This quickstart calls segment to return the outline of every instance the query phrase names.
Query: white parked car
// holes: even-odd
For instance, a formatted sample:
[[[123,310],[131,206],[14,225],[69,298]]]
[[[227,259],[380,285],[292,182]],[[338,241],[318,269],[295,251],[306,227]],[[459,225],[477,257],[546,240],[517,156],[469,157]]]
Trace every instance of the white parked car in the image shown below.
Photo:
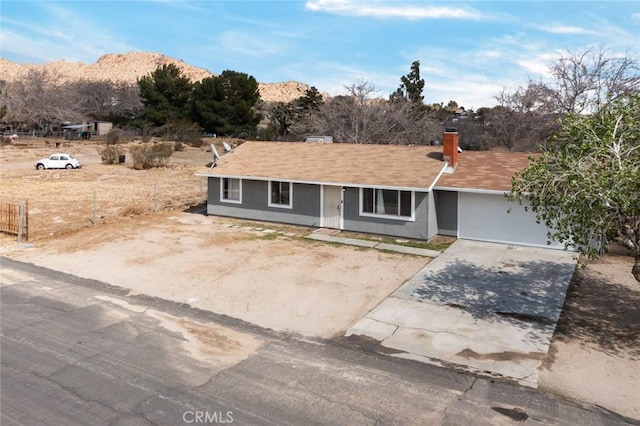
[[[49,158],[39,160],[35,165],[36,169],[40,170],[45,169],[76,169],[81,167],[81,165],[77,159],[70,154],[62,153],[52,154]]]

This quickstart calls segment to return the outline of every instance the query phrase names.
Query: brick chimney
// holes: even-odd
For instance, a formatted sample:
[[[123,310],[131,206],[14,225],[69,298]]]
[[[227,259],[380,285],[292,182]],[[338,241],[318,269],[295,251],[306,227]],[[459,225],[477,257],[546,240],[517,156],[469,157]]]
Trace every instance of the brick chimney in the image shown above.
[[[458,133],[456,128],[446,128],[446,129],[443,135],[443,159],[448,162],[448,167],[455,168],[458,162],[458,146],[459,138]]]

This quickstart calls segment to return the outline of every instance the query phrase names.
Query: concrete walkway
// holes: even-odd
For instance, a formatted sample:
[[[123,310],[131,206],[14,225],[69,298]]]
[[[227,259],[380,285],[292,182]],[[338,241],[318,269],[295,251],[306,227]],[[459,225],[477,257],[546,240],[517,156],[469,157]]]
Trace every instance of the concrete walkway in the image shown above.
[[[314,232],[314,233],[307,235],[305,238],[321,241],[349,245],[363,247],[374,248],[380,250],[384,250],[427,257],[436,257],[440,255],[440,251],[418,248],[396,244],[381,243],[376,241],[350,238]]]
[[[420,272],[348,330],[346,336],[365,336],[380,342],[381,352],[391,353],[395,356],[443,365],[454,365],[482,374],[513,379],[524,385],[537,387],[538,369],[547,351],[562,308],[566,291],[576,265],[575,253],[563,251],[470,241],[458,240]]]

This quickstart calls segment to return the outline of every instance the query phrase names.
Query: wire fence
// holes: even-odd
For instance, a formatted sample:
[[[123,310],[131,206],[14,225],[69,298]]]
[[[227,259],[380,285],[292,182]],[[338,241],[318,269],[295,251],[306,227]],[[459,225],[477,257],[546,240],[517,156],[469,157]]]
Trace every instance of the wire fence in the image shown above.
[[[206,179],[194,177],[191,181],[144,183],[134,185],[77,189],[72,191],[61,189],[56,196],[34,197],[29,200],[29,232],[32,239],[47,237],[115,221],[121,218],[157,213],[164,211],[185,210],[202,204],[207,200]]]

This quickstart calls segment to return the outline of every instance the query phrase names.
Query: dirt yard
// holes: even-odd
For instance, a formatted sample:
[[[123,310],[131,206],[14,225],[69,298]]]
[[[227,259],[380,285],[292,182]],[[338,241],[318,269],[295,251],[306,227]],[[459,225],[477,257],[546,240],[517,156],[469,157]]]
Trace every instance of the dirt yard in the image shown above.
[[[339,246],[303,239],[310,229],[205,216],[194,209],[184,212],[206,198],[206,183],[193,175],[212,159],[205,148],[189,148],[174,155],[167,167],[143,171],[132,170],[129,157],[124,165],[107,166],[100,164],[97,145],[78,142],[58,150],[76,155],[84,166],[79,170],[35,171],[35,161],[54,152],[40,141],[38,147],[4,147],[0,149],[0,199],[4,201],[29,201],[30,240],[34,248],[16,248],[14,238],[0,238],[0,254],[21,260],[121,286],[136,292],[178,301],[242,319],[266,327],[310,336],[333,337],[343,332],[426,264],[427,259],[373,250]],[[597,404],[631,418],[640,419],[640,288],[630,273],[632,258],[616,252],[575,273],[560,322],[540,375],[541,388],[572,399]]]
[[[0,152],[2,188],[0,198],[9,201],[29,200],[29,241],[35,244],[35,249],[9,253],[14,257],[78,275],[97,279],[135,291],[182,302],[249,321],[265,327],[311,336],[331,337],[345,330],[428,262],[425,258],[329,245],[301,239],[313,229],[208,217],[202,214],[202,201],[206,196],[206,182],[193,175],[197,171],[205,171],[212,154],[204,148],[188,148],[174,154],[166,167],[148,170],[134,170],[130,164],[108,166],[100,164],[99,145],[76,142],[59,150],[76,155],[84,166],[78,170],[35,170],[33,165],[38,159],[51,153],[42,141],[35,141],[35,147],[5,147]],[[93,211],[93,193],[97,194],[97,215]],[[11,245],[11,240],[4,238],[5,244]]]
[[[549,351],[539,375],[539,384],[542,389],[577,400],[588,401],[640,421],[640,295],[640,286],[630,273],[634,260],[621,249],[614,249],[609,255],[589,265],[587,269],[577,269],[570,285],[562,314]]]
[[[309,336],[333,337],[343,332],[426,264],[426,258],[333,245],[300,238],[312,231],[306,228],[281,227],[206,216],[200,214],[167,212],[85,229],[75,234],[39,243],[36,248],[10,253],[11,257],[130,289],[134,292],[152,295],[238,318],[268,328]]]
[[[174,153],[166,167],[147,170],[134,170],[128,154],[128,144],[123,144],[126,160],[123,165],[102,165],[98,150],[103,146],[93,142],[75,141],[68,144],[58,140],[59,147],[55,149],[55,142],[51,141],[52,148],[47,148],[44,139],[31,139],[14,146],[3,146],[0,150],[0,200],[13,203],[28,202],[29,216],[29,239],[34,241],[90,226],[119,220],[123,217],[164,210],[178,210],[201,203],[206,197],[206,180],[193,175],[198,170],[206,170],[205,164],[211,160],[211,153],[206,151],[206,144],[201,148],[185,147],[184,151]],[[38,159],[47,157],[55,152],[64,152],[77,156],[83,167],[78,170],[36,170],[34,164]]]

